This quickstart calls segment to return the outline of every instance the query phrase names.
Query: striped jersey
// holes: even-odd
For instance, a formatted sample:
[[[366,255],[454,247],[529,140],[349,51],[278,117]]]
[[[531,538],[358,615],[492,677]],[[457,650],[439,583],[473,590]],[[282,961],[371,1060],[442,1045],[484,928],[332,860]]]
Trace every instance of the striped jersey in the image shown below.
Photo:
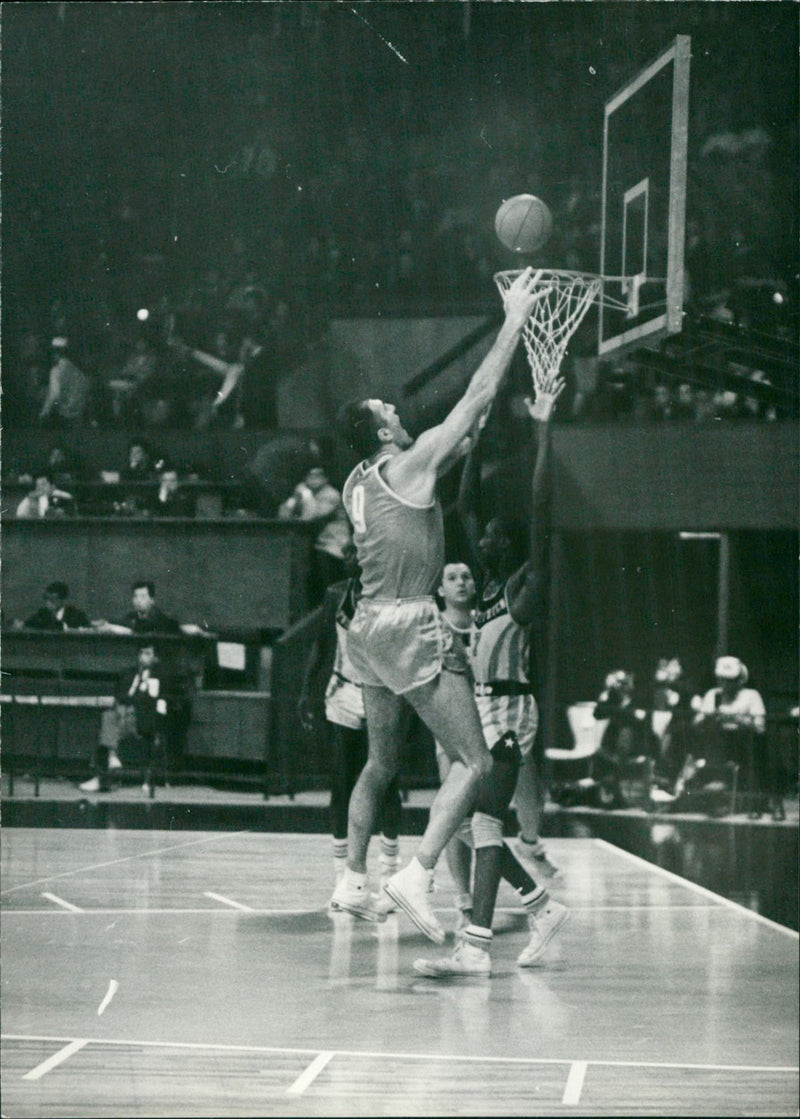
[[[383,477],[382,468],[391,456],[386,455],[373,462],[363,461],[350,473],[343,490],[343,501],[354,530],[354,539],[361,571],[362,598],[396,600],[432,595],[439,582],[444,562],[444,533],[441,507],[437,499],[427,505],[416,505],[397,495]]]
[[[530,636],[529,628],[516,624],[509,614],[505,583],[488,595],[482,591],[473,618],[473,635],[469,650],[472,672],[477,683],[488,683],[492,681],[514,681],[527,684],[529,680]]]

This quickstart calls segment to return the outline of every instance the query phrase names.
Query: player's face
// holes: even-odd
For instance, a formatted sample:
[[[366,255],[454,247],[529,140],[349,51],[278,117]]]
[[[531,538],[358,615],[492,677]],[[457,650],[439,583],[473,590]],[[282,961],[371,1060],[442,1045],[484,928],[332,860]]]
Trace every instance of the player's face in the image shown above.
[[[402,448],[410,446],[413,440],[402,425],[395,406],[377,399],[367,401],[378,423],[378,427],[387,429],[391,436],[391,442]]]
[[[458,563],[445,565],[440,588],[440,593],[446,605],[467,606],[473,602],[475,594],[475,584],[468,565]]]
[[[478,549],[481,561],[487,570],[493,571],[502,564],[510,546],[510,542],[506,533],[501,524],[498,520],[494,519],[489,521],[478,544]]]

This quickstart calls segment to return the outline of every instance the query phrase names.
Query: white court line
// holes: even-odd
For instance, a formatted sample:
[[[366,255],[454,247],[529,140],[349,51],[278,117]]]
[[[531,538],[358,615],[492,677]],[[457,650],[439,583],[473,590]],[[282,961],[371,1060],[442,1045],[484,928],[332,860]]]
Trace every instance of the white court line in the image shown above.
[[[339,1057],[408,1059],[425,1061],[438,1060],[447,1062],[528,1065],[573,1065],[580,1062],[575,1058],[557,1057],[541,1057],[537,1058],[463,1055],[455,1054],[432,1054],[428,1052],[403,1052],[336,1049],[335,1055]],[[318,1049],[195,1042],[185,1042],[98,1037],[83,1040],[83,1044],[206,1051],[265,1054],[317,1055]],[[698,1071],[798,1074],[798,1066],[738,1065],[592,1059],[586,1064],[601,1067],[670,1069]],[[46,1035],[10,1034],[0,1034],[0,1041],[41,1042],[56,1042],[71,1040],[65,1037]]]
[[[718,904],[732,909],[771,928],[787,935],[794,939],[800,938],[800,933],[768,918],[754,911],[743,905],[648,861],[600,838],[594,838],[594,843],[644,867],[703,896],[714,899]]]
[[[577,1061],[572,1064],[569,1072],[562,1099],[562,1104],[567,1105],[577,1105],[580,1100],[582,1089],[588,1066],[587,1061]]]
[[[306,1089],[326,1066],[335,1054],[333,1051],[321,1052],[287,1090],[287,1095],[300,1095],[304,1093]]]
[[[84,912],[81,908],[49,892],[42,892],[41,896],[61,907],[63,910],[75,913],[79,913]]]
[[[237,904],[228,900],[225,906],[221,908],[207,906],[195,908],[96,908],[77,910],[82,914],[87,916],[162,915],[230,915],[238,910],[231,907]],[[257,915],[321,915],[328,911],[322,909],[310,910],[306,908],[279,908],[259,909],[242,906],[240,908]],[[3,917],[20,916],[65,916],[67,911],[59,909],[29,909],[3,908]],[[525,912],[519,909],[514,912]]]
[[[222,832],[202,838],[134,854],[116,859],[94,864],[47,876],[0,890],[0,897],[44,883],[67,877],[121,864],[125,862],[170,852],[190,846],[218,841],[236,836],[250,834],[246,829],[238,832]]]
[[[225,908],[200,907],[196,908],[87,908],[74,910],[86,916],[163,915],[211,915],[230,914],[237,911],[231,906],[236,905],[227,898]],[[682,910],[692,912],[719,909],[719,905],[640,905],[635,904],[615,906],[570,906],[572,913],[587,912],[675,911]],[[275,915],[323,915],[328,909],[288,908],[255,908],[240,906],[254,915],[270,916]],[[15,916],[63,916],[73,910],[55,909],[44,909],[2,908],[4,918]],[[496,907],[495,913],[525,916],[525,910],[519,907]],[[452,912],[452,907],[434,907],[437,912]]]
[[[119,983],[115,980],[111,978],[108,989],[97,1011],[98,1016],[102,1015],[114,996],[119,987]]]
[[[88,1039],[73,1039],[66,1046],[24,1075],[22,1079],[31,1080],[39,1080],[50,1071],[68,1059],[75,1053],[88,1044]]]
[[[234,909],[249,912],[253,912],[252,908],[236,901],[210,891],[204,891],[204,896],[220,902]]]

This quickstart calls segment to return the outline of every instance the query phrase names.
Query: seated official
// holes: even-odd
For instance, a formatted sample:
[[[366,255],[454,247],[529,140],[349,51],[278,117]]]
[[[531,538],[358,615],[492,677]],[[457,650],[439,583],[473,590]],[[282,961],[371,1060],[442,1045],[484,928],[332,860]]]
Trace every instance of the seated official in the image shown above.
[[[178,767],[180,739],[175,737],[176,719],[188,713],[188,705],[179,682],[168,674],[158,656],[154,643],[140,645],[135,668],[123,673],[117,684],[114,707],[103,712],[98,743],[93,759],[93,776],[79,786],[83,792],[109,791],[115,774],[127,765],[148,767],[155,760],[154,753],[157,745],[164,750],[163,758],[168,772],[173,772]]]
[[[132,609],[118,622],[110,622],[104,619],[91,621],[92,628],[104,633],[130,634],[199,635],[206,632],[202,627],[194,623],[179,624],[175,619],[164,613],[156,603],[156,590],[154,582],[149,580],[139,580],[132,585]]]
[[[117,623],[101,620],[92,622],[93,627],[104,632],[127,634],[177,634],[181,632],[181,627],[177,621],[164,613],[156,603],[155,583],[143,580],[132,584],[132,609]]]
[[[89,628],[90,624],[88,616],[80,609],[68,602],[69,588],[65,582],[55,580],[46,587],[43,594],[43,606],[22,623],[26,629],[50,631],[62,631]]]

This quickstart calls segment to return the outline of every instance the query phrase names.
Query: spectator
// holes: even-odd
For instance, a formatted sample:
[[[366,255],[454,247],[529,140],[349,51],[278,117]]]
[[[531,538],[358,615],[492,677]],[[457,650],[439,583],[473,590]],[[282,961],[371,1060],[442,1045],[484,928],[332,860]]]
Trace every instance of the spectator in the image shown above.
[[[243,488],[243,501],[247,508],[265,517],[276,517],[280,505],[292,491],[298,480],[307,475],[318,454],[316,442],[292,433],[282,433],[264,442],[258,449],[246,467]]]
[[[65,507],[71,504],[74,510],[74,498],[72,494],[56,487],[48,475],[42,474],[36,477],[34,489],[19,502],[16,511],[16,517],[26,519],[33,519],[56,515],[63,515],[67,511]]]
[[[162,466],[159,476],[159,486],[150,510],[157,517],[178,517],[189,518],[194,516],[194,502],[190,493],[182,489],[177,470],[165,461]]]
[[[642,760],[651,753],[651,740],[646,711],[643,707],[637,707],[634,701],[634,676],[630,673],[621,669],[609,673],[605,680],[605,687],[598,698],[594,711],[595,720],[608,720],[595,761],[595,771],[598,782],[600,801],[606,807],[625,804],[620,785],[620,778],[627,762]]]
[[[59,631],[88,628],[90,624],[88,616],[80,609],[68,602],[69,596],[69,587],[64,581],[54,581],[46,587],[43,594],[44,605],[23,623],[26,629]]]
[[[669,789],[673,788],[689,753],[693,711],[691,702],[695,690],[685,676],[683,666],[677,657],[659,659],[653,678],[652,707],[651,721],[654,738],[657,745],[657,773]]]
[[[56,486],[64,488],[74,485],[82,476],[84,472],[83,462],[77,453],[58,444],[49,451],[47,466],[49,474]]]
[[[52,362],[49,375],[49,382],[46,396],[39,415],[40,421],[52,418],[56,422],[69,425],[80,423],[85,417],[87,409],[89,393],[89,378],[67,357],[68,341],[63,337],[55,337],[52,343]]]
[[[309,593],[310,604],[314,606],[320,602],[327,587],[345,576],[344,551],[351,540],[351,531],[340,493],[330,482],[323,467],[318,465],[312,467],[288,499],[281,504],[278,511],[279,519],[297,519],[313,523],[319,527],[314,542],[314,560],[310,574]]]
[[[126,456],[126,462],[120,471],[121,480],[129,482],[139,482],[154,481],[156,474],[154,463],[154,453],[149,443],[143,438],[135,437],[129,441]]]
[[[739,784],[749,792],[751,815],[759,816],[764,808],[763,802],[769,781],[769,761],[766,734],[766,711],[762,697],[756,689],[746,687],[749,675],[746,665],[736,656],[721,656],[715,663],[716,685],[694,704],[696,711],[694,719],[696,768],[701,770],[707,765],[718,766],[734,762],[739,768]],[[695,782],[704,774],[695,774]]]
[[[168,743],[168,714],[180,700],[172,681],[165,672],[153,644],[147,642],[139,647],[136,667],[123,674],[117,683],[114,707],[103,712],[98,743],[93,760],[94,775],[78,787],[85,792],[109,791],[112,775],[126,764],[143,764],[148,771],[154,759],[154,752],[158,738],[170,757],[167,767],[171,773],[177,758]]]
[[[164,613],[156,603],[156,595],[155,584],[151,581],[140,580],[132,584],[132,608],[119,623],[113,623],[103,620],[92,622],[93,626],[105,632],[128,634],[179,634],[182,629],[178,622]]]
[[[152,396],[152,391],[155,385],[158,362],[157,355],[148,335],[143,331],[136,336],[133,347],[116,376],[107,383],[111,394],[111,412],[114,419],[121,422],[139,421],[146,422],[141,412],[143,402]]]

